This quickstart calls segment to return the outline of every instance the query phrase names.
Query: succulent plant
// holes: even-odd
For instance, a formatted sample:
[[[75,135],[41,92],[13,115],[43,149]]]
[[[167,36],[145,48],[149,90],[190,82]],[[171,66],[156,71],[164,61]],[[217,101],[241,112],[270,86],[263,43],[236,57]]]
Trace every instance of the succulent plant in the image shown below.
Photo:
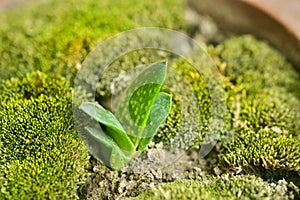
[[[147,146],[151,141],[160,126],[169,114],[171,107],[172,96],[168,94],[160,91],[166,76],[167,70],[167,64],[163,62],[159,62],[151,65],[138,75],[125,92],[120,102],[115,115],[97,103],[93,102],[85,102],[81,104],[80,109],[104,126],[104,129],[98,129],[88,126],[84,127],[90,137],[91,136],[98,143],[97,145],[101,152],[100,159],[106,164],[113,169],[119,169],[129,162],[131,158],[138,156]]]

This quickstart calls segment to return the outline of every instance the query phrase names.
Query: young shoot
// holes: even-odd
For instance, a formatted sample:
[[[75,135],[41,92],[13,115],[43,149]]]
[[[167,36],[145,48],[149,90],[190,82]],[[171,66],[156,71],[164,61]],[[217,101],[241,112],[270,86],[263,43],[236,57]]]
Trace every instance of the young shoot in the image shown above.
[[[139,74],[126,90],[120,101],[117,109],[115,115],[98,104],[93,102],[85,102],[81,104],[80,109],[105,127],[104,129],[97,129],[87,126],[85,129],[88,135],[92,137],[97,143],[97,148],[99,148],[101,160],[110,167],[117,170],[121,168],[133,158],[141,154],[153,138],[160,126],[165,120],[170,112],[172,99],[171,95],[160,91],[166,77],[167,69],[167,62],[160,62],[151,65]]]

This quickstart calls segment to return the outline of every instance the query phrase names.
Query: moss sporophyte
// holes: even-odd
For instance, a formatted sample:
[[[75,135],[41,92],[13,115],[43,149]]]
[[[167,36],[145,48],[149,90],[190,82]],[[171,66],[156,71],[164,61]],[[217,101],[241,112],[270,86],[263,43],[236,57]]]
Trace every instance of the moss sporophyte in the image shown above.
[[[93,102],[85,102],[80,105],[80,109],[84,111],[88,115],[101,124],[105,128],[95,128],[88,126],[85,127],[87,134],[93,138],[98,143],[97,146],[100,150],[101,160],[110,167],[117,170],[121,168],[130,161],[130,159],[140,155],[150,142],[156,133],[160,126],[165,120],[169,114],[171,107],[172,98],[171,95],[160,91],[166,77],[167,69],[167,62],[159,62],[149,66],[137,76],[126,90],[120,101],[115,115],[110,112],[97,103]]]

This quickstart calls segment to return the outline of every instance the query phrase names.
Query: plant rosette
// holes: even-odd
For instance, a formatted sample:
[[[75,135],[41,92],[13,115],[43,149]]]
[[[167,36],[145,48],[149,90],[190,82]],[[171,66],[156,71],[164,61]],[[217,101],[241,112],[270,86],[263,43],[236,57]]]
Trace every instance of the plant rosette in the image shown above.
[[[160,91],[166,77],[167,69],[167,63],[159,62],[149,66],[142,72],[136,78],[127,89],[123,97],[120,101],[115,115],[97,103],[93,102],[84,102],[80,105],[80,109],[103,126],[103,129],[86,126],[85,129],[88,135],[93,138],[98,144],[100,154],[99,157],[107,166],[117,170],[121,168],[133,158],[140,155],[151,141],[155,134],[170,112],[172,99],[171,95]]]

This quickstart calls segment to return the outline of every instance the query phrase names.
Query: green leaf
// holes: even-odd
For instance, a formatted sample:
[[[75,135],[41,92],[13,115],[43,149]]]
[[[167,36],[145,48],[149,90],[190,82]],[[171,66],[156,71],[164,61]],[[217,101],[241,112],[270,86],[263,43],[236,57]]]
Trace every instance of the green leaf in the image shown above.
[[[138,76],[127,89],[117,109],[116,115],[123,126],[126,132],[131,138],[134,144],[136,148],[142,135],[144,130],[147,124],[151,109],[161,89],[163,83],[166,77],[167,70],[167,66],[166,62],[160,62],[151,65],[138,75]]]
[[[160,126],[165,120],[169,114],[171,109],[172,97],[172,96],[166,93],[165,93],[160,92],[158,96],[153,106],[152,106],[150,114],[148,120],[148,124],[146,128],[144,129],[142,138],[139,143],[138,150],[140,152],[142,152],[150,142],[153,138]]]
[[[130,158],[125,155],[124,153],[114,141],[107,135],[101,130],[96,129],[89,127],[85,127],[86,131],[100,144],[97,144],[97,150],[96,154],[105,164],[113,169],[118,170],[120,169],[126,164],[130,161]]]
[[[81,104],[80,109],[81,109],[87,114],[97,121],[101,123],[107,127],[107,133],[110,137],[114,139],[114,140],[118,145],[121,149],[127,152],[133,152],[135,149],[133,144],[131,140],[126,133],[124,129],[120,123],[113,114],[98,104],[93,102],[85,102]]]

